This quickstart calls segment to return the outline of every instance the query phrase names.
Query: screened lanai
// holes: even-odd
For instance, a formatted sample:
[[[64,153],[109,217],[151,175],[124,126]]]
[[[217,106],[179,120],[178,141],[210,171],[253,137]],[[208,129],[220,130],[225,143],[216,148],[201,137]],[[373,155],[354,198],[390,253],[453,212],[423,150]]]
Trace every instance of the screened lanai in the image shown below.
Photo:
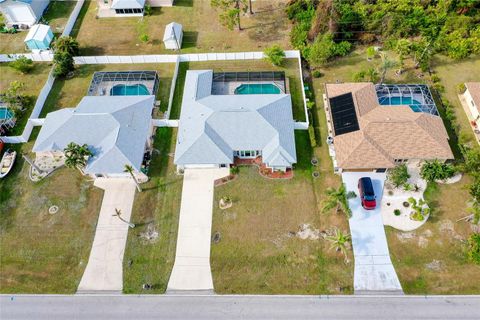
[[[421,84],[380,84],[375,86],[379,104],[385,106],[409,105],[414,112],[422,112],[437,115],[439,114],[431,93],[427,85]]]
[[[95,72],[92,79],[90,86],[87,93],[88,96],[128,95],[156,95],[159,84],[159,78],[156,71],[119,71],[117,72]]]

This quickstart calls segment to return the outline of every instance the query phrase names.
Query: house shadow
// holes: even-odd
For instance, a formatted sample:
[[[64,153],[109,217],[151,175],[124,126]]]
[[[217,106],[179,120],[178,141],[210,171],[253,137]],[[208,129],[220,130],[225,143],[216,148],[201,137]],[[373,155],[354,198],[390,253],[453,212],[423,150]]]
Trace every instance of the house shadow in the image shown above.
[[[193,7],[193,0],[175,0],[174,2],[174,6],[179,7]]]
[[[195,48],[197,44],[198,36],[198,32],[196,31],[184,31],[183,35],[182,44],[182,49],[193,48]]]

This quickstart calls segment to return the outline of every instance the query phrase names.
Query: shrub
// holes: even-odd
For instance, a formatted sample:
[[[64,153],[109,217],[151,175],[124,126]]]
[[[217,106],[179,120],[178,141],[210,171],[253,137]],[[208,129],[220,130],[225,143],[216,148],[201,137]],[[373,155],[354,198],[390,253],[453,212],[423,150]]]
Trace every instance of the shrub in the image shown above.
[[[369,46],[371,47],[368,47],[366,51],[367,57],[369,59],[373,59],[375,57],[376,53],[376,51],[374,47],[373,46]]]
[[[316,147],[317,145],[315,134],[315,130],[314,130],[313,126],[310,125],[308,128],[308,131],[310,139],[310,143],[312,148]]]
[[[315,78],[319,78],[323,76],[323,75],[319,70],[315,70],[312,72],[312,76]]]
[[[265,59],[266,60],[271,63],[275,66],[281,66],[285,58],[285,52],[277,45],[273,45],[272,47],[265,49],[264,53]]]
[[[315,107],[315,102],[311,101],[307,101],[307,102],[306,104],[308,109],[311,109]]]
[[[79,54],[79,45],[77,41],[73,38],[69,36],[63,36],[59,38],[54,42],[53,47],[55,52],[66,52],[70,54],[71,56],[75,56]]]
[[[437,180],[445,180],[451,177],[455,174],[455,169],[453,165],[445,163],[442,163],[437,160],[427,161],[423,164],[421,169],[420,174],[422,178],[429,182],[433,182]]]
[[[239,167],[237,166],[234,166],[230,167],[230,173],[231,175],[235,175],[239,173]]]
[[[53,58],[54,66],[53,73],[54,77],[61,77],[65,76],[70,72],[74,70],[74,60],[72,56],[67,52],[56,52],[54,55],[54,60]]]
[[[362,70],[357,72],[353,75],[353,81],[356,82],[361,82],[365,80],[365,78],[366,72]]]
[[[467,255],[470,261],[474,262],[476,264],[480,264],[480,233],[473,233],[469,236],[468,241],[468,246]]]
[[[325,64],[327,61],[336,56],[343,56],[347,55],[350,51],[352,46],[350,42],[344,41],[337,43],[333,40],[333,33],[326,33],[322,36],[318,36],[315,41],[310,48],[309,56],[307,57],[309,61],[313,66]]]
[[[408,179],[410,176],[408,172],[407,166],[404,164],[400,164],[402,165],[398,165],[394,168],[389,170],[388,174],[388,178],[393,184],[396,188],[397,188],[407,183]]]
[[[144,14],[147,16],[151,16],[153,12],[153,10],[151,6],[147,4],[146,4],[144,8]]]
[[[395,209],[393,212],[395,216],[399,216],[401,213],[402,212],[398,209]]]
[[[139,40],[144,43],[147,43],[149,41],[149,37],[148,34],[143,33],[143,34],[140,35]]]
[[[26,56],[21,56],[17,59],[9,63],[9,66],[23,74],[27,74],[28,73],[34,68],[34,64],[32,60],[25,57]]]
[[[463,94],[466,90],[466,88],[465,83],[461,83],[457,85],[457,91],[459,94]]]
[[[440,79],[438,75],[434,74],[431,76],[431,79],[433,83],[437,83],[440,82]]]

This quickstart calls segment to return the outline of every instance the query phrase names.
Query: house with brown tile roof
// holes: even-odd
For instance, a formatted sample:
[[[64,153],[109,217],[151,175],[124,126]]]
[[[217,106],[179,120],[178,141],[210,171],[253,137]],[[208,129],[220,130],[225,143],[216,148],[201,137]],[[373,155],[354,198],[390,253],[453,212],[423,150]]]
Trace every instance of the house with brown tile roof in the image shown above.
[[[383,170],[394,167],[398,163],[410,161],[439,159],[446,160],[454,158],[448,142],[448,135],[435,107],[434,112],[427,112],[414,103],[421,104],[422,98],[418,92],[408,97],[388,97],[392,103],[385,105],[379,101],[385,97],[380,96],[378,88],[372,83],[343,83],[341,84],[326,84],[325,89],[326,95],[325,99],[331,144],[331,153],[336,171],[361,170]],[[411,88],[401,87],[398,92],[412,92]],[[407,103],[398,105],[399,101]]]

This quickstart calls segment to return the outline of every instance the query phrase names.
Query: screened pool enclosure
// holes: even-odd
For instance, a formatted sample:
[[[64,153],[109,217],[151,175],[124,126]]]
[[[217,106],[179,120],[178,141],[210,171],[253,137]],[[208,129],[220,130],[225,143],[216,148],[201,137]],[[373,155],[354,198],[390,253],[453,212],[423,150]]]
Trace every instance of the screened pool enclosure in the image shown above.
[[[123,72],[95,72],[88,90],[87,95],[94,96],[143,95],[156,95],[159,84],[159,78],[156,71],[127,71]]]
[[[263,72],[216,72],[213,74],[212,95],[222,95],[255,94],[278,94],[287,92],[287,84],[284,72],[265,71]]]
[[[379,84],[375,86],[379,104],[381,105],[388,106],[409,105],[414,112],[422,112],[434,115],[439,115],[439,114],[431,93],[427,85],[421,84]]]

